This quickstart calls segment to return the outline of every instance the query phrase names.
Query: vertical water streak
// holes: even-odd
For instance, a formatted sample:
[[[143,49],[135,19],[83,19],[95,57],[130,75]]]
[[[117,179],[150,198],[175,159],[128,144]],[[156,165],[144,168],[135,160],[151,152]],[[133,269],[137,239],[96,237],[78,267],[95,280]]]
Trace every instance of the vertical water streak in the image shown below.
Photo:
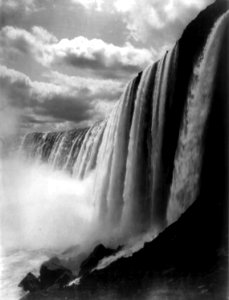
[[[55,165],[56,158],[58,155],[58,153],[61,148],[62,142],[64,138],[65,135],[64,132],[59,132],[56,136],[56,138],[55,138],[53,146],[48,159],[48,163],[54,167]]]
[[[41,162],[42,158],[42,154],[44,145],[47,135],[47,133],[42,133],[42,141],[38,147],[38,149],[35,155],[37,157],[37,161],[40,162]]]
[[[75,131],[74,129],[71,146],[69,147],[69,151],[67,155],[66,161],[63,167],[63,169],[69,171],[71,174],[73,171],[73,167],[78,156],[82,142],[88,130],[88,128],[77,131],[79,130]]]
[[[212,94],[214,87],[214,82],[216,74],[219,52],[225,28],[226,28],[226,19],[229,15],[229,13],[226,13],[218,19],[209,36],[203,52],[203,56],[200,62],[197,64],[190,87],[187,103],[180,134],[178,147],[175,160],[175,164],[168,209],[167,214],[167,218],[169,225],[173,222],[195,201],[198,194],[199,181],[201,169],[202,158],[204,151],[204,135],[212,100]]]
[[[44,142],[46,134],[42,133],[27,133],[29,134],[25,135],[21,142],[18,153],[23,155],[27,160],[32,160],[41,161],[42,154],[42,149]]]
[[[113,228],[118,225],[120,220],[123,206],[123,196],[124,184],[126,169],[126,163],[128,151],[128,146],[130,130],[132,119],[135,102],[136,94],[139,83],[142,74],[140,74],[130,82],[127,87],[124,93],[122,98],[120,99],[121,103],[120,115],[119,116],[118,123],[115,135],[114,148],[113,157],[112,155],[111,172],[108,193],[107,197],[108,207],[108,219],[109,225]]]
[[[105,128],[106,128],[107,121],[105,120],[99,124],[97,133],[95,137],[93,145],[91,151],[90,156],[85,167],[85,172],[84,176],[88,174],[90,174],[88,173],[94,169],[95,169],[98,155],[99,149],[102,142],[102,140]]]
[[[51,133],[53,132],[49,132],[46,137],[44,141],[44,143],[42,149],[42,160],[43,162],[48,163],[50,155],[52,154],[52,151],[55,145],[56,138],[58,137],[59,133],[57,132]]]
[[[63,132],[57,142],[56,141],[57,146],[52,153],[50,157],[51,163],[53,168],[55,169],[60,165],[61,159],[63,159],[64,154],[63,151],[66,141],[68,137],[68,132]],[[52,156],[53,154],[53,158]]]
[[[151,218],[152,226],[161,227],[165,226],[166,212],[168,198],[167,191],[167,187],[165,181],[166,168],[163,161],[162,154],[162,148],[164,140],[164,130],[166,114],[166,106],[173,94],[174,88],[174,78],[176,75],[176,67],[178,52],[178,45],[175,45],[171,51],[167,52],[165,56],[158,62],[152,102],[152,114],[151,137],[152,141],[151,152],[151,199],[152,203],[151,210]]]
[[[126,171],[123,196],[124,200],[124,205],[122,217],[122,227],[131,234],[138,233],[144,230],[149,226],[151,206],[150,196],[149,175],[147,171],[150,161],[149,162],[150,155],[150,150],[148,146],[148,137],[150,133],[151,112],[150,108],[152,101],[152,94],[153,90],[156,65],[154,65],[149,67],[143,72],[137,93],[129,139],[127,160],[126,165]]]
[[[117,127],[117,121],[120,114],[121,104],[120,100],[115,106],[108,120],[103,134],[103,138],[100,146],[96,164],[97,165],[95,173],[95,184],[94,195],[95,199],[94,202],[96,207],[99,220],[103,223],[105,221],[107,214],[107,196],[109,188],[109,184],[111,173],[111,165],[114,146],[115,135]]]
[[[95,155],[94,151],[94,147],[97,148],[97,145],[100,139],[100,134],[102,134],[104,129],[104,124],[99,122],[99,123],[94,124],[88,131],[80,148],[80,150],[76,161],[74,165],[73,171],[73,175],[79,177],[77,178],[83,179],[89,167],[88,166],[90,163],[91,158],[91,154]]]

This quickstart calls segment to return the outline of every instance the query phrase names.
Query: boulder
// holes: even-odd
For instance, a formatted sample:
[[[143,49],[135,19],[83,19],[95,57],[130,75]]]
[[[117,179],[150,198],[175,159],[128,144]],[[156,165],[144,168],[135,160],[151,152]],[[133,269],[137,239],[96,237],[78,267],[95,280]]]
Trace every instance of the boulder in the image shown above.
[[[97,245],[88,257],[81,263],[80,268],[79,275],[81,276],[88,273],[97,265],[100,260],[106,257],[113,255],[121,249],[121,247],[116,248],[118,249],[113,249],[107,248],[102,244],[98,244],[100,245]]]
[[[25,292],[26,291],[33,292],[39,290],[40,288],[40,282],[36,276],[31,273],[28,273],[24,278],[19,284],[18,286],[23,288]]]
[[[40,275],[39,279],[41,284],[41,289],[45,289],[52,286],[53,285],[57,285],[58,287],[62,287],[65,285],[74,278],[74,277],[71,271],[62,265],[60,261],[56,256],[48,261],[42,264],[41,268],[40,269]]]

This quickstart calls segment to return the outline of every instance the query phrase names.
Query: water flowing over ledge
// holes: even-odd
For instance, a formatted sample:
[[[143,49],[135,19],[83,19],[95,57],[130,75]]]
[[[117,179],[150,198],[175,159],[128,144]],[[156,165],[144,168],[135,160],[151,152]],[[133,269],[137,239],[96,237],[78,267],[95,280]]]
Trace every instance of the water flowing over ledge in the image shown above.
[[[179,53],[179,42],[172,50],[167,52],[162,59],[146,69],[129,82],[122,96],[108,119],[92,126],[91,128],[57,133],[32,133],[27,135],[24,140],[22,146],[28,156],[49,163],[52,167],[70,172],[72,176],[82,180],[94,170],[95,178],[93,200],[97,215],[101,223],[110,228],[111,232],[117,229],[124,234],[131,237],[148,232],[158,233],[169,224],[173,223],[195,200],[198,194],[198,186],[204,149],[204,137],[214,89],[214,85],[220,50],[227,23],[228,13],[219,18],[214,25],[203,49],[195,61],[183,105],[182,109],[175,111],[177,104],[177,68]],[[175,133],[172,127],[178,118],[180,122],[179,128]],[[171,135],[176,135],[176,140],[170,145]]]
[[[226,114],[225,108],[228,94],[227,88],[220,81],[224,82],[219,74],[224,70],[223,65],[226,54],[224,47],[227,41],[228,25],[227,1],[220,1],[220,4],[215,3],[197,17],[188,27],[181,38],[172,49],[165,54],[163,58],[137,75],[127,86],[121,98],[107,120],[96,124],[90,128],[57,133],[32,133],[26,136],[21,145],[21,151],[25,151],[28,159],[46,163],[54,169],[65,171],[74,179],[82,182],[92,175],[92,196],[93,217],[96,221],[97,230],[102,234],[96,235],[95,241],[115,248],[120,245],[125,246],[119,252],[99,261],[97,266],[93,266],[91,274],[83,278],[82,286],[88,288],[87,280],[100,279],[103,284],[106,276],[112,280],[119,271],[112,262],[120,259],[120,270],[129,269],[137,276],[138,271],[128,263],[123,262],[123,257],[130,256],[143,247],[144,243],[159,235],[155,242],[160,244],[160,233],[164,231],[165,235],[178,224],[186,224],[185,217],[192,213],[193,204],[200,205],[200,210],[209,222],[211,214],[216,208],[216,222],[220,220],[222,211],[217,208],[225,205],[224,201],[225,159],[224,154],[227,122],[222,124]],[[141,269],[135,258],[143,263],[144,252],[149,260],[149,245],[133,256],[132,265]],[[72,256],[72,250],[67,253],[68,266],[74,267]],[[213,181],[213,177],[210,162],[215,167],[217,179]],[[219,142],[216,147],[212,141],[213,136]],[[217,153],[218,165],[212,161]],[[220,128],[217,138],[216,122]],[[215,197],[219,197],[219,204],[215,204]],[[107,266],[103,274],[98,272]],[[203,208],[209,202],[205,212]],[[214,243],[216,238],[212,232]],[[219,229],[221,225],[214,225]],[[161,245],[168,245],[162,241]]]

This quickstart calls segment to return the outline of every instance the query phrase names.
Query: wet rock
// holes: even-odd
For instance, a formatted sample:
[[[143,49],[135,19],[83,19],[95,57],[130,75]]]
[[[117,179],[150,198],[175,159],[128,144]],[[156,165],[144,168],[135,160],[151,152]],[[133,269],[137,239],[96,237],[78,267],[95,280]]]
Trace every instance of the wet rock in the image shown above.
[[[38,278],[34,275],[32,273],[28,273],[25,277],[19,284],[18,286],[24,289],[24,291],[34,292],[40,290],[64,288],[67,284],[75,278],[75,277],[71,271],[62,265],[60,260],[55,257],[42,264],[41,268],[40,269],[40,275]]]
[[[59,288],[64,288],[73,278],[71,274],[72,273],[66,272],[64,272],[55,282],[56,286],[57,284]]]
[[[96,246],[89,256],[84,260],[80,266],[80,268],[79,275],[81,276],[87,273],[95,267],[97,267],[96,266],[100,260],[106,257],[113,255],[121,249],[121,247],[116,248],[118,249],[114,249],[106,248],[104,245],[100,244],[97,246]]]
[[[74,278],[74,277],[71,271],[63,266],[58,258],[55,257],[50,260],[42,265],[40,269],[40,277],[39,277],[42,289],[45,289],[52,286],[53,285],[57,285],[58,287],[62,287],[65,285]]]
[[[39,290],[40,288],[40,282],[36,276],[31,273],[28,273],[24,278],[19,284],[18,286],[23,288],[25,292],[26,291],[33,292]]]

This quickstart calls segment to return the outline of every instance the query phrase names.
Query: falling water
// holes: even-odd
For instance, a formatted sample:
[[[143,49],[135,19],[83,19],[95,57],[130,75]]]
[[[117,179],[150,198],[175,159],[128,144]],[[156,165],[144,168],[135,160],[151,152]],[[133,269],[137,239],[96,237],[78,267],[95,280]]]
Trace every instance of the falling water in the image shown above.
[[[93,197],[94,204],[99,220],[113,231],[117,228],[129,236],[137,235],[149,231],[157,232],[176,220],[195,200],[198,192],[198,180],[201,169],[201,158],[204,150],[202,141],[211,103],[211,98],[217,63],[217,59],[226,25],[228,14],[224,14],[216,23],[210,34],[202,54],[194,68],[183,116],[175,159],[172,182],[168,182],[167,175],[169,171],[162,158],[162,149],[167,141],[164,135],[166,118],[170,112],[169,106],[174,97],[175,82],[179,52],[179,43],[160,60],[137,75],[127,86],[120,100],[107,120],[97,123],[88,129],[82,129],[65,132],[43,134],[39,133],[31,133],[24,139],[22,148],[26,151],[26,155],[46,162],[54,168],[67,170],[75,177],[82,180],[88,176],[93,169],[95,173],[95,177]]]
[[[143,247],[145,240],[151,240],[164,229],[175,221],[194,203],[198,196],[200,178],[205,148],[204,140],[214,93],[214,86],[222,43],[228,20],[228,11],[218,19],[213,27],[201,52],[196,59],[188,76],[186,93],[181,93],[181,99],[177,99],[179,84],[178,75],[183,66],[179,65],[182,48],[179,42],[159,61],[150,66],[128,83],[120,99],[115,105],[111,115],[105,120],[85,129],[79,129],[62,132],[36,133],[30,133],[24,137],[20,149],[27,161],[33,161],[50,166],[53,172],[64,171],[65,175],[71,178],[71,186],[80,190],[80,185],[86,186],[87,192],[90,196],[90,214],[96,221],[99,229],[95,238],[101,243],[108,240],[128,244],[128,253],[125,248],[115,256],[107,258],[99,263],[98,268],[103,268],[113,261],[123,256],[129,255]],[[175,112],[178,106],[180,112]],[[84,210],[88,215],[88,208]]]
[[[205,47],[203,51],[203,56],[200,61],[198,61],[194,71],[193,78],[190,87],[185,111],[181,128],[179,141],[175,161],[173,180],[171,186],[171,193],[167,213],[168,224],[174,222],[196,199],[198,192],[198,186],[201,169],[202,158],[204,150],[204,135],[212,100],[212,94],[214,90],[214,82],[216,75],[217,64],[219,59],[220,48],[222,45],[223,35],[225,31],[229,13],[226,13],[217,21],[208,39]]]

